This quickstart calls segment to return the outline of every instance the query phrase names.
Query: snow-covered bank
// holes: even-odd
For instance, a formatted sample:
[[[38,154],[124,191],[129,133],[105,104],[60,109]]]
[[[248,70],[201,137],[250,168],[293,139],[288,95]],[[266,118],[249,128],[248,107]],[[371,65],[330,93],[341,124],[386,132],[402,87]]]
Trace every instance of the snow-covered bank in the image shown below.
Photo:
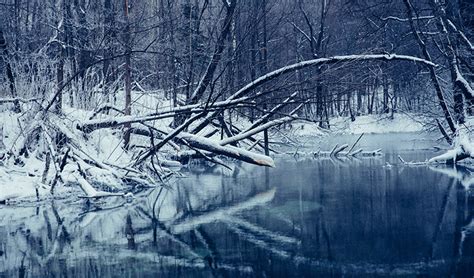
[[[0,203],[10,202],[17,200],[32,200],[48,198],[52,197],[51,192],[51,181],[55,180],[61,180],[61,186],[55,187],[55,197],[59,196],[72,191],[80,192],[78,187],[63,186],[73,183],[77,183],[77,179],[73,174],[74,170],[67,164],[59,177],[56,177],[57,169],[59,167],[60,161],[55,158],[51,159],[46,171],[46,153],[51,152],[51,144],[54,139],[46,140],[38,135],[38,138],[25,138],[31,123],[31,117],[28,111],[24,113],[15,113],[9,110],[0,112],[0,128],[2,128],[0,140],[2,143],[0,149]],[[121,157],[110,150],[121,140],[112,135],[110,131],[102,131],[91,136],[91,142],[86,146],[81,146],[85,149],[94,154],[102,161],[106,161],[105,158],[109,158],[110,161],[120,161]],[[27,155],[21,156],[21,159],[16,159],[11,155],[20,153],[24,142],[28,142],[28,139],[34,141],[35,149],[27,149]],[[118,179],[110,179],[110,177],[98,172],[95,176],[101,179],[101,182],[111,182],[111,184],[120,184]],[[77,120],[81,119],[82,115],[77,111],[75,116],[70,118]],[[71,133],[73,138],[81,138],[78,135]],[[64,127],[63,130],[67,131],[69,127]],[[56,155],[61,158],[61,153]],[[90,169],[85,168],[86,172]],[[51,119],[52,122],[57,119]],[[107,140],[107,144],[103,143]]]
[[[370,134],[394,133],[403,132],[419,132],[423,131],[423,124],[415,119],[415,115],[398,114],[394,114],[393,120],[389,115],[369,115],[359,116],[353,121],[348,117],[341,117],[330,119],[330,132],[324,132],[319,128],[317,123],[299,122],[293,124],[293,134],[296,136],[320,136],[326,134],[331,134],[335,133],[340,134],[359,134],[363,133]]]
[[[4,146],[0,148],[0,202],[16,199],[41,197],[46,198],[51,197],[50,191],[61,192],[65,190],[75,190],[79,193],[81,187],[87,197],[97,196],[88,188],[106,186],[113,194],[130,192],[127,181],[139,181],[145,184],[155,184],[146,171],[130,170],[134,160],[149,143],[149,136],[137,135],[132,136],[130,150],[124,150],[122,140],[123,130],[119,128],[100,129],[85,134],[76,128],[78,123],[91,119],[90,117],[112,119],[121,115],[117,112],[101,113],[64,107],[64,114],[59,116],[54,114],[49,115],[46,122],[41,125],[42,130],[36,137],[26,138],[32,116],[27,113],[19,114],[9,111],[0,112],[0,126],[3,126],[2,141]],[[282,137],[291,138],[297,136],[319,137],[323,135],[345,133],[378,133],[418,131],[422,130],[422,125],[414,121],[411,117],[403,115],[395,115],[394,120],[377,116],[365,116],[357,117],[355,122],[351,122],[349,118],[336,118],[331,121],[331,131],[325,131],[319,128],[317,124],[299,121],[288,123],[270,131],[270,139],[277,141]],[[196,135],[183,132],[176,138],[185,139],[189,146],[220,155],[259,165],[274,166],[272,158],[263,156],[263,146],[257,142],[263,142],[263,135],[260,129],[255,132],[252,139],[257,143],[243,142],[240,149],[228,144],[241,137],[254,125],[241,116],[238,118],[234,115],[233,124],[238,134],[222,139],[222,130],[212,126],[208,126]],[[155,161],[165,176],[175,174],[178,169],[171,169],[169,160],[187,156],[190,149],[170,144],[163,147],[160,153],[156,154]],[[62,149],[55,150],[50,147],[55,138],[48,134],[47,130],[58,130],[68,138],[69,143]],[[152,113],[155,108],[167,105],[157,100],[146,99],[142,106],[140,102],[144,97],[136,99],[134,106],[146,110],[140,113]],[[156,129],[171,132],[169,125],[172,118],[149,121],[150,126]],[[31,145],[27,155],[18,155],[24,145]],[[58,170],[63,157],[69,158],[69,163],[62,169]],[[49,163],[46,154],[54,153],[54,161]],[[228,163],[217,158],[213,161],[218,164]],[[52,187],[58,179],[60,186]],[[272,148],[278,149],[278,144],[272,144]],[[176,168],[183,166],[176,161]],[[81,182],[86,175],[88,182]]]
[[[351,134],[372,133],[384,133],[407,132],[419,132],[423,130],[423,126],[420,122],[415,120],[413,115],[399,114],[394,114],[393,120],[387,115],[376,115],[360,116],[353,122],[347,118],[338,118],[333,121],[335,131],[346,132]]]

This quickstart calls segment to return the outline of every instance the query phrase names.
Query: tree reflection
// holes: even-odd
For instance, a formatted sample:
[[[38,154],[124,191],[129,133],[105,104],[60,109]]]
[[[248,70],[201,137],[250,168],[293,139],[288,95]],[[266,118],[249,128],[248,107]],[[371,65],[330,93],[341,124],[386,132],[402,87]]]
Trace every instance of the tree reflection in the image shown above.
[[[474,257],[474,233],[474,198],[473,194],[474,182],[474,168],[464,165],[438,165],[436,166],[430,166],[430,170],[452,177],[454,186],[449,187],[449,191],[454,191],[453,194],[446,193],[443,204],[444,208],[448,202],[455,202],[455,207],[456,217],[455,221],[454,246],[455,259],[451,268],[454,275],[458,276],[462,273],[466,273],[472,265],[472,260]],[[444,220],[440,215],[440,224]]]

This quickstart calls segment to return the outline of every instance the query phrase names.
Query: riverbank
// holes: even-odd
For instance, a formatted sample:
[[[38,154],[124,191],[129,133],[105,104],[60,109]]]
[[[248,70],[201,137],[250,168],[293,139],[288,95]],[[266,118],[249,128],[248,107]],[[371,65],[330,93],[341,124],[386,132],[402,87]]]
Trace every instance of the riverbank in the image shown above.
[[[393,119],[386,116],[379,116],[373,115],[357,117],[355,121],[351,121],[350,118],[342,117],[331,119],[331,130],[320,129],[316,123],[297,121],[293,122],[280,130],[277,134],[271,135],[278,139],[279,134],[291,138],[306,138],[310,137],[327,138],[335,134],[350,134],[371,133],[378,134],[400,132],[418,132],[423,130],[423,126],[409,115],[395,114]],[[54,179],[55,172],[52,168],[57,166],[57,161],[45,175],[44,170],[45,166],[44,157],[36,150],[20,163],[13,163],[13,161],[0,161],[0,204],[17,200],[50,198],[49,187],[41,181]],[[103,162],[114,162],[126,165],[134,153],[123,151],[120,147],[121,142],[120,133],[104,129],[91,134],[89,139],[90,144],[89,153],[93,153]],[[0,157],[9,151],[14,151],[21,144],[23,129],[27,124],[20,115],[9,111],[0,112],[0,124],[3,128],[2,137],[3,151],[0,147]],[[67,116],[77,121],[88,119],[92,112],[79,110],[65,109]],[[78,182],[66,167],[61,177],[65,183],[73,184]],[[56,189],[56,194],[61,194],[76,190],[80,195],[79,186],[67,187],[59,185]],[[102,173],[94,173],[99,175],[101,181],[113,184],[120,184],[112,177],[100,176]],[[240,119],[235,121],[242,130],[249,126],[250,122]],[[212,138],[220,140],[220,133],[216,133]],[[263,139],[261,134],[256,134],[255,139]],[[37,142],[45,146],[45,142]],[[161,122],[162,126],[168,122]]]
[[[399,133],[402,132],[422,132],[424,128],[423,124],[419,121],[415,119],[417,117],[412,114],[394,114],[392,119],[389,114],[385,115],[366,115],[356,117],[354,121],[347,117],[342,117],[332,118],[329,123],[331,127],[329,131],[319,128],[318,123],[302,122],[301,121],[293,123],[293,127],[292,134],[296,136],[321,136],[333,134],[363,134],[361,133],[370,134]]]

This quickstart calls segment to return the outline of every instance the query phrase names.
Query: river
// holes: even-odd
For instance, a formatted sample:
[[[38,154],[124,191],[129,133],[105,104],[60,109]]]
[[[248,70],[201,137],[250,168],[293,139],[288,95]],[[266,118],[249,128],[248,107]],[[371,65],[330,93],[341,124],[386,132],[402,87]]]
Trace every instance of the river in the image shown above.
[[[473,193],[474,175],[468,166],[407,166],[400,163],[399,154],[407,161],[422,161],[441,152],[432,146],[444,146],[428,135],[406,134],[365,135],[357,146],[368,150],[382,148],[384,155],[379,157],[348,159],[315,158],[310,155],[278,155],[275,159],[277,168],[269,169],[243,164],[233,165],[233,170],[217,167],[190,166],[183,177],[171,179],[169,188],[159,187],[137,191],[132,201],[114,197],[106,200],[88,201],[73,196],[58,200],[0,206],[0,277],[253,277],[370,277],[387,276],[472,277],[474,273],[474,200]],[[358,137],[346,135],[319,139],[309,139],[299,153],[330,149],[336,144],[353,143]]]

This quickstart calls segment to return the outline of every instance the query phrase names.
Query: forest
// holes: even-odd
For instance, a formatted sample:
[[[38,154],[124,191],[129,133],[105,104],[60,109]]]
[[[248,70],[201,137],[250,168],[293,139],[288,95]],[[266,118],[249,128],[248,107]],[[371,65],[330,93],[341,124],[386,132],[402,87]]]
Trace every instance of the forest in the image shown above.
[[[359,115],[407,113],[418,115],[428,128],[438,130],[454,150],[435,160],[457,161],[471,156],[471,147],[465,127],[466,116],[471,114],[474,94],[471,85],[473,44],[468,40],[473,31],[472,5],[466,1],[337,1],[253,1],[246,3],[236,1],[121,1],[23,1],[1,2],[2,94],[1,103],[4,121],[18,122],[15,129],[3,126],[3,136],[8,138],[3,157],[4,163],[27,164],[31,155],[44,162],[42,181],[52,193],[57,182],[67,182],[62,173],[65,167],[88,190],[92,190],[86,168],[92,167],[115,179],[146,183],[159,181],[173,173],[165,168],[157,169],[156,165],[179,163],[198,157],[223,165],[217,154],[259,165],[273,166],[267,131],[274,127],[287,127],[292,120],[315,122],[318,128],[331,130],[330,119],[334,117],[350,117],[353,122]],[[122,164],[104,160],[99,154],[107,152],[96,142],[109,140],[108,135],[115,137],[108,147],[121,148]],[[241,121],[249,121],[245,127],[233,123]],[[218,140],[208,140],[217,134]]]
[[[421,131],[434,143],[436,152],[403,159],[404,152],[396,152],[395,163],[408,167],[426,167],[440,173],[439,165],[455,167],[447,176],[459,178],[459,167],[474,158],[474,138],[471,133],[474,123],[474,2],[462,0],[108,0],[0,0],[0,206],[25,201],[61,200],[70,196],[91,203],[119,199],[131,203],[149,189],[160,190],[152,207],[153,218],[162,188],[176,190],[180,179],[185,179],[194,168],[219,169],[235,177],[240,168],[263,166],[268,184],[268,168],[279,172],[282,158],[308,156],[312,159],[341,158],[345,160],[385,157],[378,145],[364,145],[364,134],[373,133]],[[347,133],[360,135],[355,142],[320,143]],[[389,146],[411,144],[393,139]],[[383,166],[387,171],[395,162],[387,160]],[[130,232],[132,220],[127,219],[126,230]]]

